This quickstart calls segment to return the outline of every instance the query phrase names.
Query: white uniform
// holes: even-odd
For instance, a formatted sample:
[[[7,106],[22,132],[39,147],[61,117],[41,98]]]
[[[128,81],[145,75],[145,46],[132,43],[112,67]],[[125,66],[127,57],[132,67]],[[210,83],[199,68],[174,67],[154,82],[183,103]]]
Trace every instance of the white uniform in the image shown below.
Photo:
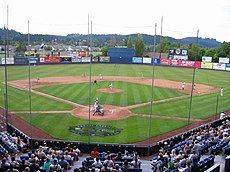
[[[224,112],[221,112],[220,117],[220,119],[223,119],[225,116]]]
[[[104,79],[103,78],[102,74],[98,75],[100,76],[100,80]]]
[[[186,89],[185,88],[185,82],[182,82],[182,90]]]
[[[220,92],[221,96],[225,95],[224,94],[224,89],[222,88],[221,87]]]
[[[110,90],[112,90],[112,82],[109,86]]]

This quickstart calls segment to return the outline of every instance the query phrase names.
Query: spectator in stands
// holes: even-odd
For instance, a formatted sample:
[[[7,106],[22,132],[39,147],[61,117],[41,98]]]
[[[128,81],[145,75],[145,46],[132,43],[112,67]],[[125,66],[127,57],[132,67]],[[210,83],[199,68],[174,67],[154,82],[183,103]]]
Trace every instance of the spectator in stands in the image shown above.
[[[86,167],[86,165],[84,161],[83,160],[82,165],[79,169],[83,172],[89,172],[90,171],[88,167]]]
[[[32,153],[29,158],[28,162],[31,163],[35,162],[33,161],[36,160],[37,162],[38,158],[35,156],[36,155]]]
[[[100,169],[99,169],[92,165],[91,170],[89,171],[94,172],[100,172]]]
[[[48,147],[46,142],[44,142],[42,147],[43,151],[47,154],[49,151],[49,147]]]
[[[5,157],[3,157],[2,160],[1,167],[1,171],[6,171],[10,166],[11,165],[7,162]]]
[[[133,159],[138,158],[139,160],[139,154],[136,152],[134,152],[133,155]]]
[[[129,161],[125,160],[124,161],[122,165],[122,168],[128,169],[131,168],[131,167],[128,162]]]
[[[11,158],[10,165],[14,167],[14,168],[18,168],[19,166],[19,164],[17,160],[16,162],[15,156],[12,156]]]
[[[103,167],[101,168],[101,172],[112,172],[112,168],[108,167],[107,164],[103,164]]]
[[[73,153],[74,151],[77,155],[77,159],[78,161],[78,157],[79,157],[81,153],[80,149],[75,146],[73,146]]]
[[[73,162],[73,157],[72,159],[71,155],[68,154],[68,152],[67,150],[64,154],[64,157],[66,161],[69,161],[67,162],[71,165],[74,165],[72,164]]]
[[[190,144],[191,143],[187,142],[183,150],[184,150],[184,153],[187,154],[188,152],[191,148],[190,149]]]
[[[140,159],[138,159],[137,157],[135,158],[134,159],[131,163],[133,168],[137,168],[140,169],[141,167],[141,163]]]
[[[174,164],[174,163],[171,158],[169,158],[167,163],[167,167],[170,171],[171,170],[175,169]]]
[[[90,156],[93,157],[99,157],[99,152],[98,152],[96,147],[91,151]]]
[[[12,133],[12,142],[16,144],[18,139],[18,138],[15,133]]]
[[[34,158],[31,162],[33,163],[29,166],[31,172],[34,172],[40,170],[40,166],[37,164],[37,160],[35,159]]]
[[[8,168],[7,172],[20,172],[15,168],[12,166],[14,165],[10,165],[9,170]]]
[[[37,151],[37,156],[39,159],[46,158],[46,155],[44,151],[43,150],[42,146],[39,146],[38,153]]]
[[[25,167],[24,172],[30,172],[30,168],[29,167]]]
[[[105,165],[105,163],[108,168],[113,168],[114,167],[114,163],[111,158],[111,156],[108,156],[106,160],[104,161],[103,165]]]
[[[58,160],[56,158],[52,161],[54,162],[50,165],[50,171],[52,171],[61,172],[61,168],[62,169],[60,164],[58,164]]]
[[[101,159],[105,160],[107,156],[107,153],[103,151],[103,152],[100,153],[100,155]]]
[[[85,164],[86,167],[91,167],[92,163],[92,161],[90,161],[90,157],[86,157],[86,158],[85,162],[84,160]]]
[[[185,168],[181,168],[180,167],[179,172],[190,172],[191,170],[190,166],[191,164],[191,163],[188,159],[186,162],[186,167]]]
[[[114,167],[113,172],[122,172],[122,171],[119,165],[117,163]]]
[[[125,150],[125,153],[123,157],[123,160],[131,160],[132,158],[127,150]]]
[[[96,159],[94,163],[91,165],[93,165],[97,168],[101,169],[103,165],[100,160],[99,157],[96,157]]]
[[[49,158],[46,158],[46,162],[45,160],[43,167],[43,170],[49,170],[52,163],[51,163]]]
[[[21,163],[19,164],[18,169],[20,172],[21,172],[22,170],[23,172],[26,167],[30,167],[29,166],[25,159],[22,159]]]
[[[170,158],[171,156],[172,160],[176,160],[175,159],[177,155],[176,156],[176,151],[177,150],[173,149],[171,151]]]
[[[24,143],[24,142],[20,137],[19,135],[17,138],[17,146],[20,151],[24,151],[22,150],[26,147],[26,143]]]
[[[192,163],[194,160],[195,159],[199,159],[199,157],[195,150],[193,150],[191,154],[190,154],[188,158]]]
[[[193,150],[197,153],[195,154],[199,154],[199,149],[200,151],[201,146],[198,140],[195,140],[194,146],[193,146],[192,150]]]
[[[78,157],[78,153],[74,152],[74,151],[71,147],[68,153],[68,156],[69,154],[72,158],[72,160],[75,160],[73,161],[80,159]]]
[[[120,150],[115,158],[115,161],[122,161],[123,157],[122,156],[122,152],[121,154]]]
[[[61,155],[61,160],[60,158],[59,163],[64,170],[68,170],[70,167],[70,163],[69,165],[68,161],[65,160],[63,155],[62,157]]]

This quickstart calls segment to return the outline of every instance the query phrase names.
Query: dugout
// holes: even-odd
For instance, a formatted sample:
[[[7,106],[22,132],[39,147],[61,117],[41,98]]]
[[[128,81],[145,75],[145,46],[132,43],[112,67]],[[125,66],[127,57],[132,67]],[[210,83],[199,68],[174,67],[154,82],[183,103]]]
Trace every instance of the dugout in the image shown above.
[[[110,58],[110,63],[123,64],[132,64],[132,58],[133,58],[135,54],[135,50],[132,48],[108,48],[108,55]]]

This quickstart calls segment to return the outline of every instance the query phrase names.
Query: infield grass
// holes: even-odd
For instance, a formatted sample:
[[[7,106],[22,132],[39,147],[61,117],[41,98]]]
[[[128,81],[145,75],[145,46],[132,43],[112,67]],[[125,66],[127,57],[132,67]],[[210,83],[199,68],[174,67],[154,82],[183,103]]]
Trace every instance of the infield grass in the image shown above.
[[[152,87],[148,85],[139,84],[127,82],[115,81],[110,82],[108,81],[101,81],[96,85],[91,84],[91,95],[92,99],[91,104],[93,104],[96,97],[98,97],[101,104],[106,104],[120,106],[126,106],[143,103],[150,102],[150,96],[152,91]],[[57,97],[84,105],[88,105],[88,98],[89,92],[87,91],[89,88],[89,82],[73,84],[68,84],[42,87],[35,90],[52,95]],[[154,87],[156,93],[154,97],[155,101],[159,100],[186,95],[185,94],[174,89]],[[113,88],[115,88],[123,90],[123,92],[110,94],[106,93],[99,92],[96,90],[103,88],[108,88],[109,83],[113,83]]]

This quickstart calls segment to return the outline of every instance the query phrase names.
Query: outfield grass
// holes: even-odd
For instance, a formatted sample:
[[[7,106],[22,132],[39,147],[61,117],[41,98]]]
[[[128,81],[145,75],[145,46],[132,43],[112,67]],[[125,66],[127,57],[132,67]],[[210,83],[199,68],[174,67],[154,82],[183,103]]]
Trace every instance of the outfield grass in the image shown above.
[[[226,91],[224,97],[218,97],[218,107],[216,107],[217,99],[217,94],[213,94],[193,97],[192,101],[192,105],[190,117],[192,118],[201,119],[205,119],[207,118],[215,115],[217,110],[218,112],[225,111],[229,110],[229,106],[230,100],[229,101],[230,92]],[[153,106],[153,110],[152,114],[154,115],[167,116],[184,118],[188,118],[189,112],[190,98],[186,98],[184,99],[183,99],[172,101],[166,103],[162,103],[154,104]],[[131,109],[132,113],[143,114],[150,114],[150,109],[151,111],[150,105],[140,107]]]
[[[225,91],[223,97],[220,97],[219,93],[197,96],[193,96],[192,103],[190,98],[181,99],[163,103],[153,104],[152,109],[150,105],[131,109],[134,113],[147,114],[166,116],[187,118],[191,103],[191,118],[204,119],[222,111],[230,110],[230,72],[221,71],[205,70],[200,69],[195,71],[195,82],[214,86],[219,88],[223,87]],[[99,137],[91,137],[91,142],[129,143],[143,140],[151,136],[156,136],[165,132],[173,130],[187,124],[187,122],[183,121],[163,119],[153,118],[152,122],[151,134],[149,134],[150,126],[150,118],[146,117],[135,117],[114,121],[90,121],[94,124],[102,124],[115,126],[122,129],[122,133],[116,136],[103,138]],[[69,140],[88,141],[88,137],[83,137],[72,133],[68,131],[68,126],[89,122],[86,120],[78,119],[68,114],[33,114],[32,121],[34,125],[42,129],[53,136],[65,140]],[[119,84],[119,88],[126,90],[121,94],[113,95],[109,95],[102,93],[95,92],[94,86],[92,92],[92,100],[96,96],[100,98],[100,102],[104,104],[121,105],[125,106],[142,102],[149,102],[151,98],[151,88],[148,86],[122,82],[117,82],[113,84]],[[142,65],[100,64],[92,64],[92,75],[97,76],[101,73],[105,76],[124,76],[141,77],[142,75],[146,78],[152,78],[152,66]],[[89,64],[72,64],[70,65],[51,65],[31,66],[31,79],[39,77],[74,76],[80,76],[84,73],[90,75]],[[75,102],[86,105],[88,101],[88,83],[82,83],[80,84],[60,85],[40,88],[37,90],[47,93]],[[154,76],[157,78],[179,81],[192,82],[193,69],[186,68],[164,67],[155,66]],[[29,95],[27,91],[19,90],[15,88],[8,87],[9,111],[29,111]],[[32,111],[43,110],[69,110],[73,108],[72,106],[47,98],[32,94]],[[8,66],[8,80],[28,79],[28,66]],[[154,100],[170,97],[178,96],[182,94],[174,90],[162,88],[154,87]],[[0,89],[0,105],[4,107],[5,100],[4,97],[5,92],[4,77],[4,67],[0,67]],[[28,119],[28,114],[18,116]],[[132,85],[132,89],[127,89],[128,85]],[[109,83],[103,82],[107,88]],[[218,107],[217,104],[217,97],[218,99]]]
[[[8,89],[8,105],[9,111],[29,111],[30,106],[29,97],[29,92],[24,90],[15,89],[15,88],[9,86]],[[31,94],[32,111],[45,111],[49,110],[53,111],[60,110],[70,110],[74,108],[74,107],[68,104],[64,103],[42,96],[32,93]],[[5,107],[5,95],[3,94],[1,94],[0,101],[0,106]],[[1,93],[5,93],[5,87],[2,85],[0,85]]]
[[[91,121],[91,124],[104,125],[109,125],[117,128],[122,130],[120,134],[114,136],[100,137],[97,136],[91,137],[91,142],[114,143],[133,143],[139,141],[146,140],[148,137],[149,127],[148,127],[150,120],[148,117],[141,117],[133,116],[125,119],[120,120],[104,121]],[[88,142],[88,136],[82,136],[73,133],[69,131],[69,126],[75,126],[81,124],[88,124],[88,120],[76,118],[69,114],[32,114],[32,124],[40,128],[44,131],[48,133],[52,136],[59,139],[75,141]],[[179,127],[185,126],[187,123],[187,121],[183,121],[167,119],[152,118],[152,125],[151,132],[150,136],[153,137],[163,133],[168,132]],[[29,114],[18,114],[18,116],[28,121],[29,121]]]
[[[98,97],[100,101],[100,104],[106,104],[120,106],[126,106],[143,103],[150,102],[150,97],[152,89],[151,86],[134,83],[117,81],[113,82],[100,81],[97,85],[91,85],[91,97],[93,98],[91,104],[93,104],[95,97]],[[84,82],[86,83],[60,85],[50,86],[43,87],[36,89],[37,91],[52,95],[64,99],[84,105],[88,105],[88,94],[89,82]],[[160,100],[185,95],[185,94],[174,89],[155,87],[155,91],[154,100]],[[95,91],[98,89],[107,88],[110,83],[112,83],[114,88],[123,90],[123,92],[112,94],[104,93]]]

